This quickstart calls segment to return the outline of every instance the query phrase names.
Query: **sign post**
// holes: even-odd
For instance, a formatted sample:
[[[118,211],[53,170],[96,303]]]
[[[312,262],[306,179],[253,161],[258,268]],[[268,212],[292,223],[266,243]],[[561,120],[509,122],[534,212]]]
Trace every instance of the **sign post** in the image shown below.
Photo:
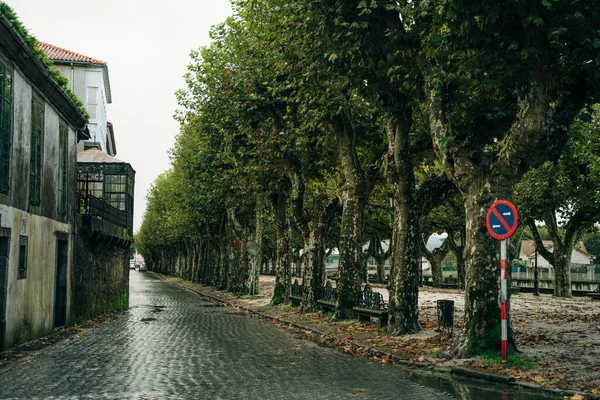
[[[507,301],[508,297],[507,292],[508,244],[507,239],[513,235],[517,228],[518,224],[518,213],[514,205],[506,200],[498,200],[492,204],[488,211],[486,219],[486,225],[490,235],[501,242],[500,259],[501,257],[501,293],[500,297],[501,303],[501,334],[502,340],[501,344],[502,360],[505,363],[507,359],[507,338],[508,334],[507,317]]]

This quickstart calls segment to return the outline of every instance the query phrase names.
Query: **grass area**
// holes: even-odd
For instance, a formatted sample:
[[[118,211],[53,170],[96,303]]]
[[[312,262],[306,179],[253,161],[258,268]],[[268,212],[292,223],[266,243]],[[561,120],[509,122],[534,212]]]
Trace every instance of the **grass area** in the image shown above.
[[[503,364],[502,362],[501,353],[492,351],[488,351],[481,354],[482,363],[487,366],[491,367],[498,364],[502,364],[506,367],[529,368],[533,368],[537,365],[533,362],[527,361],[520,358],[517,354],[511,353],[507,354],[507,362]]]

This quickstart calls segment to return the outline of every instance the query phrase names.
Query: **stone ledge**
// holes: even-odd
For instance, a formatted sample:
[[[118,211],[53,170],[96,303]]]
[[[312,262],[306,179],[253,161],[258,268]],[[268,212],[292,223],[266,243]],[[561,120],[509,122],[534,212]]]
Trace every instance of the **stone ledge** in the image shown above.
[[[88,238],[92,240],[101,240],[121,242],[124,247],[130,246],[133,241],[133,237],[126,228],[121,227],[114,224],[89,215],[77,214],[77,225],[78,229],[82,229],[87,232]]]

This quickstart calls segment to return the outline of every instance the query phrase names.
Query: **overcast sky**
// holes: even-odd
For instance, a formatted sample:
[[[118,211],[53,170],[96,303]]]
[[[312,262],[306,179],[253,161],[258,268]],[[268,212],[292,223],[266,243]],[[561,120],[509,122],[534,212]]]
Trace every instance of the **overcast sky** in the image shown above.
[[[39,40],[107,62],[112,94],[112,104],[108,104],[108,120],[114,124],[117,152],[116,158],[130,163],[136,171],[136,181],[134,231],[138,232],[145,209],[147,191],[157,176],[169,168],[168,150],[172,147],[179,128],[173,117],[176,107],[175,90],[184,88],[183,75],[189,62],[189,51],[209,44],[208,34],[210,27],[225,20],[232,13],[229,0],[171,0],[167,1],[149,0],[142,1],[134,0],[3,0],[11,6],[27,29]]]

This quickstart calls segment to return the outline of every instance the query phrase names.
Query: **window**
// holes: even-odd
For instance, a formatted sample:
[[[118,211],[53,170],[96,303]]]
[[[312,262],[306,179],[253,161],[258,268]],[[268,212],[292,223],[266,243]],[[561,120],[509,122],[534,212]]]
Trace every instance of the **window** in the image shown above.
[[[30,190],[29,197],[31,205],[39,206],[41,202],[41,185],[42,163],[43,140],[44,124],[44,104],[34,95],[32,102],[32,121],[31,144],[30,175]]]
[[[103,197],[103,181],[78,181],[78,190],[81,195],[86,196],[88,193],[95,197],[102,199]]]
[[[104,200],[112,206],[122,211],[126,211],[125,210],[126,182],[127,176],[123,175],[106,175],[105,178],[104,196]]]
[[[68,130],[65,124],[60,123],[59,128],[59,158],[58,181],[58,208],[57,210],[59,214],[66,214],[67,210],[67,190],[68,168]]]
[[[20,236],[19,245],[19,249],[18,272],[18,279],[25,279],[27,276],[27,265],[28,243],[28,236]]]
[[[93,120],[97,118],[96,113],[97,115],[97,94],[98,88],[96,87],[88,87],[88,92],[87,109],[91,120],[92,119]]]
[[[8,193],[9,185],[10,156],[11,146],[11,121],[12,111],[11,107],[12,93],[12,77],[6,66],[0,63],[0,193]]]

